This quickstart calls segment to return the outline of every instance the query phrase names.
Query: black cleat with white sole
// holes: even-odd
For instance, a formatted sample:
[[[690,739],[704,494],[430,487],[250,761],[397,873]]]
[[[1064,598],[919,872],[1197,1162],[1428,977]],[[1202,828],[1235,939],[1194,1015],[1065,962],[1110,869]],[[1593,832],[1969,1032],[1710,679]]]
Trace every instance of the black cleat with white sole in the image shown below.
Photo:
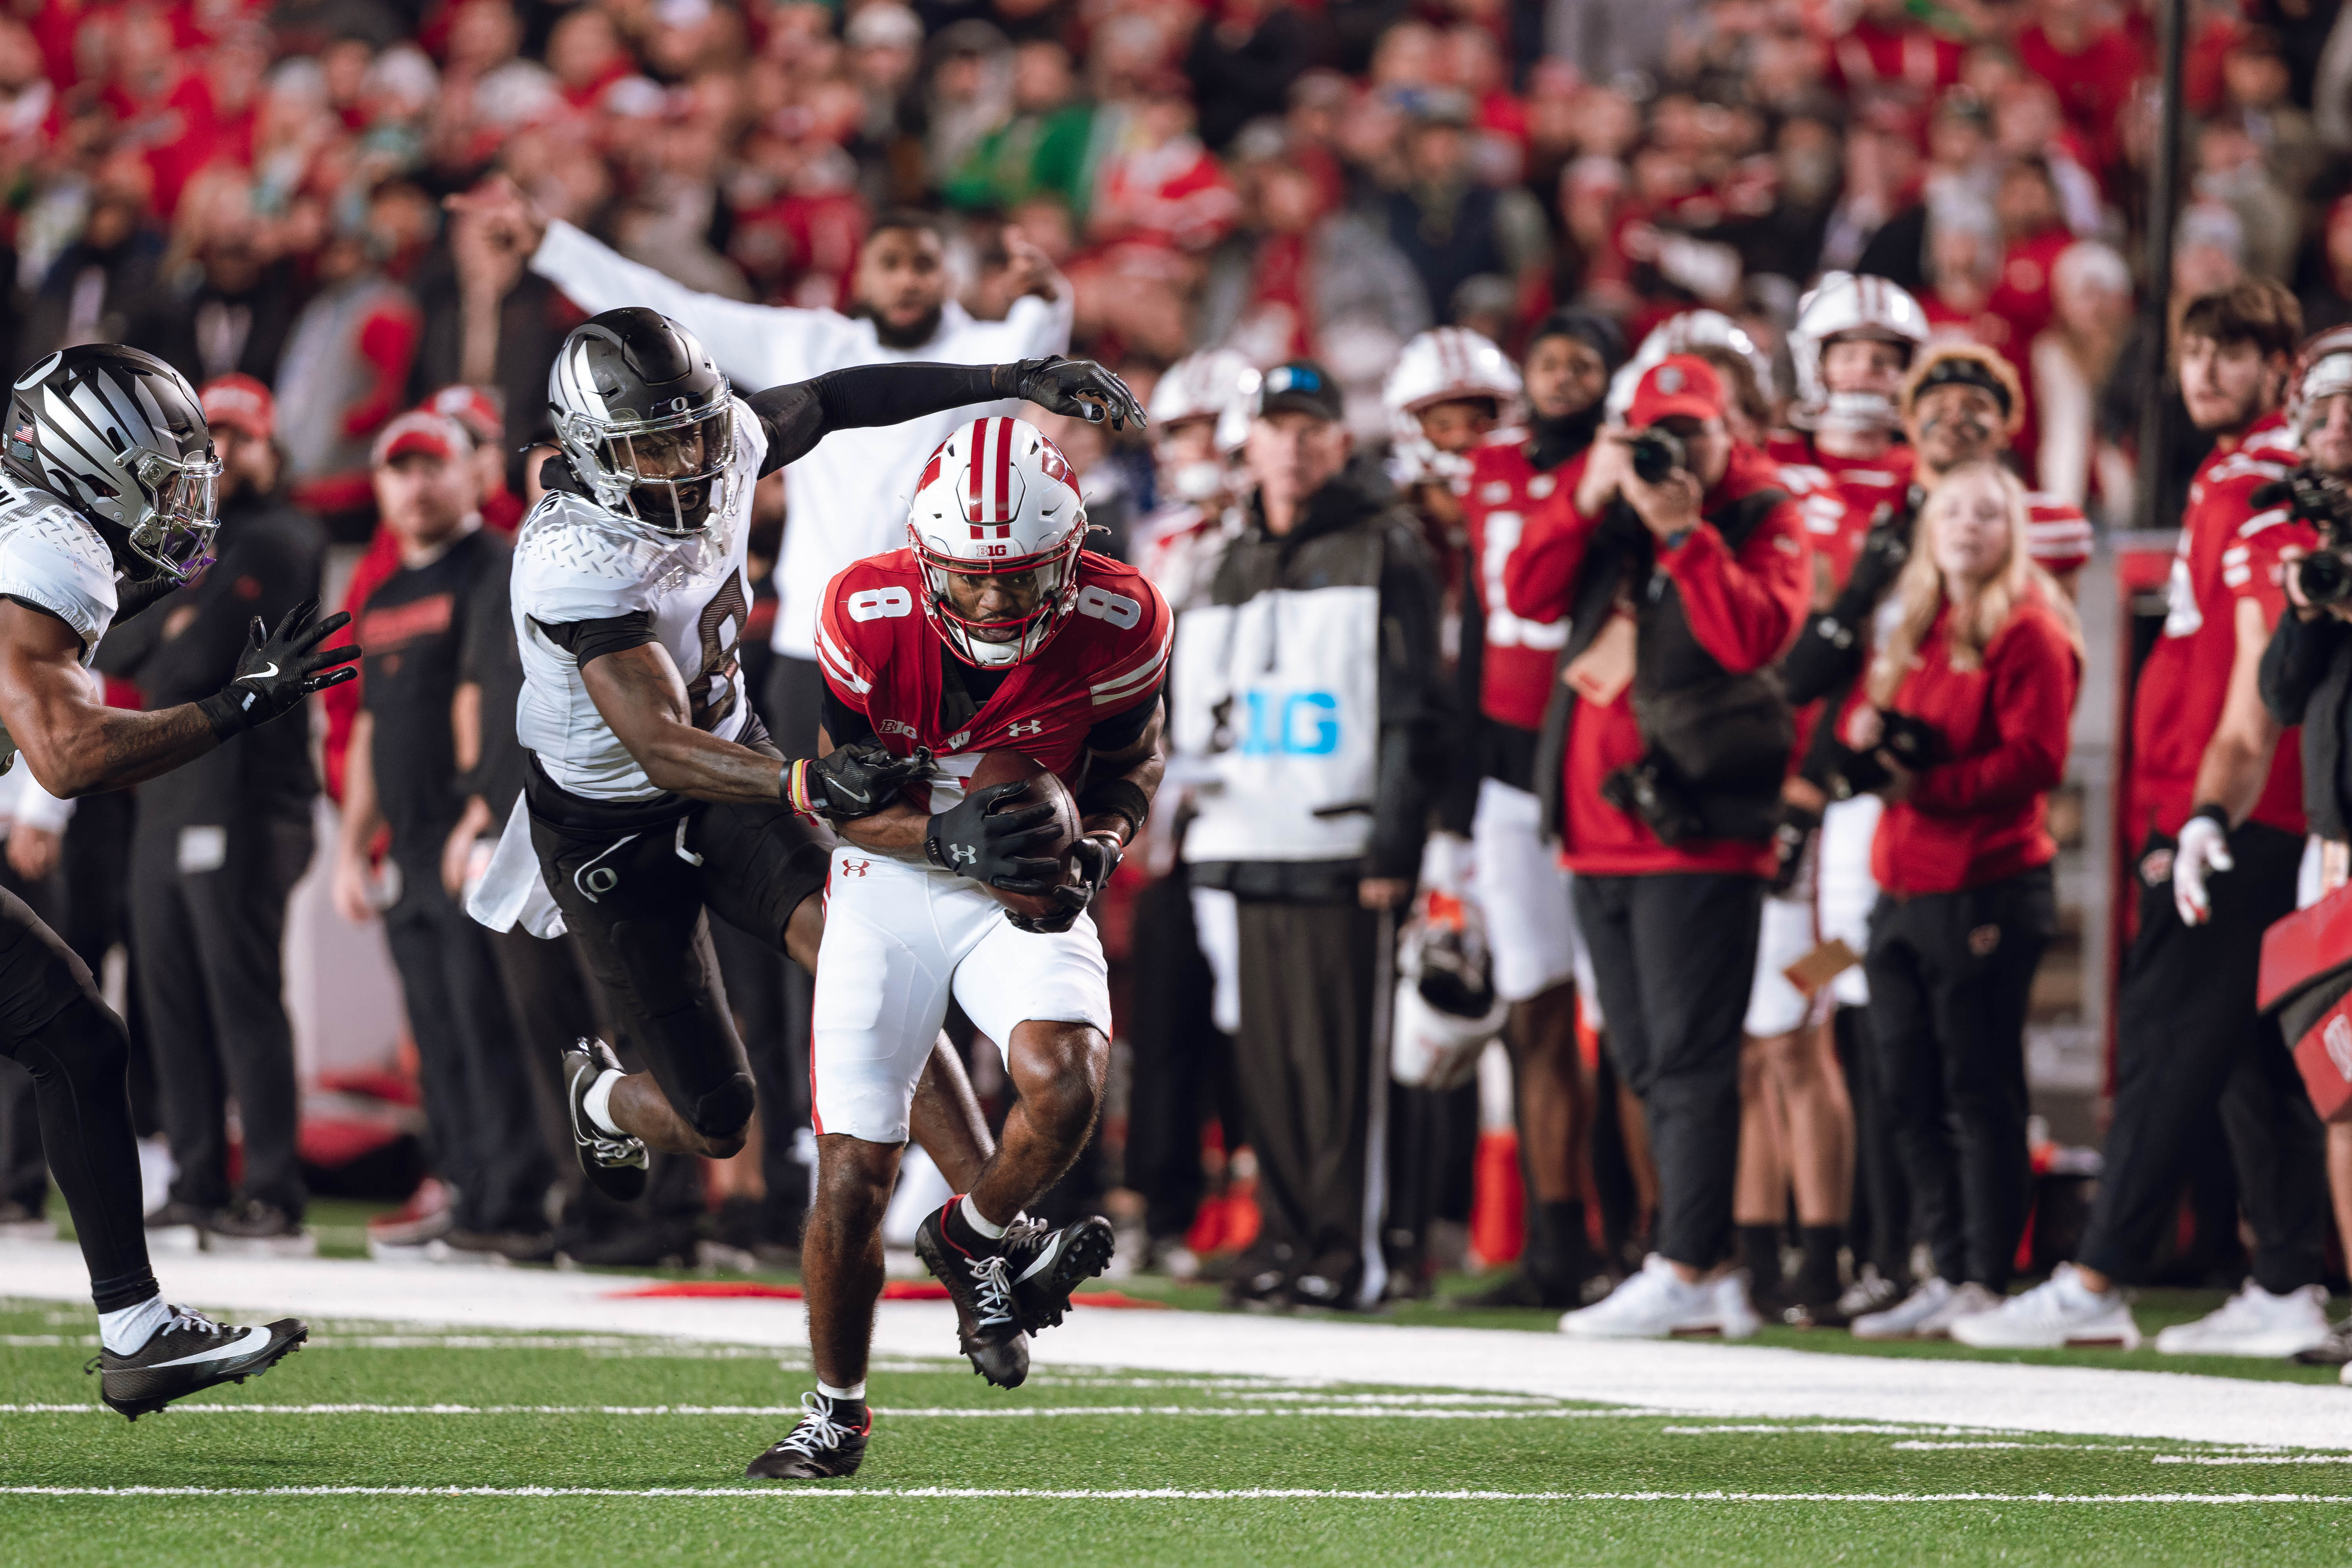
[[[1028,1343],[1014,1304],[1013,1280],[1007,1255],[1002,1251],[971,1252],[959,1246],[947,1231],[945,1218],[956,1199],[925,1217],[916,1237],[915,1249],[931,1272],[946,1286],[958,1311],[960,1349],[971,1359],[975,1371],[994,1385],[1006,1388],[1018,1387],[1028,1373]]]
[[[1104,1272],[1116,1249],[1115,1231],[1108,1218],[1088,1215],[1055,1231],[1040,1220],[1024,1220],[1009,1228],[1003,1240],[1016,1314],[1024,1330],[1032,1334],[1060,1324],[1073,1292],[1079,1284]]]
[[[102,1402],[131,1420],[165,1407],[171,1402],[225,1383],[242,1383],[267,1371],[308,1339],[307,1323],[291,1317],[256,1328],[217,1323],[189,1309],[172,1307],[170,1319],[139,1351],[124,1356],[104,1349],[84,1370],[100,1374]]]
[[[870,1409],[861,1405],[848,1407],[812,1391],[802,1396],[803,1415],[791,1433],[752,1460],[746,1468],[746,1479],[836,1479],[850,1476],[857,1469],[869,1438],[872,1423]]]
[[[613,1048],[601,1039],[583,1038],[562,1058],[565,1096],[577,1158],[583,1173],[599,1193],[616,1202],[630,1203],[642,1195],[647,1184],[648,1152],[642,1139],[607,1132],[592,1119],[584,1105],[585,1097],[605,1070],[624,1070]]]

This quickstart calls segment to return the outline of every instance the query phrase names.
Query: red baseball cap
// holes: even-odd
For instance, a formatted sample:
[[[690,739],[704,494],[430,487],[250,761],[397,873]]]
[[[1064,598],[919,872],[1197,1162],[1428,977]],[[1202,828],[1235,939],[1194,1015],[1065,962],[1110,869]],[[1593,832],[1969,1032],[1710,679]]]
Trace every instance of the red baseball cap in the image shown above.
[[[494,444],[503,439],[504,426],[499,405],[486,389],[464,384],[452,384],[432,394],[420,407],[448,416],[462,425],[478,446]]]
[[[398,416],[384,427],[374,441],[371,466],[381,468],[404,456],[422,453],[451,462],[470,454],[474,446],[464,426],[447,416],[426,409],[415,409]]]
[[[1695,355],[1680,354],[1666,357],[1643,374],[1639,381],[1627,413],[1627,426],[1636,429],[1650,426],[1665,418],[1680,416],[1704,420],[1721,418],[1725,410],[1725,396],[1719,374],[1706,361]]]
[[[199,391],[201,409],[208,426],[233,428],[255,439],[268,440],[274,433],[275,402],[271,390],[257,379],[240,373],[227,373],[206,383]]]

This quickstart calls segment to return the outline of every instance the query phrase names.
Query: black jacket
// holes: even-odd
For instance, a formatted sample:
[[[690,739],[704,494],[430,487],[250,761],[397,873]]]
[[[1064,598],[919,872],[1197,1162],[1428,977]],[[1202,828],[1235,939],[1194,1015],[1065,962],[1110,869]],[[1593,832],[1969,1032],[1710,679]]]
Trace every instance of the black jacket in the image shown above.
[[[257,616],[273,627],[293,606],[320,595],[326,539],[318,521],[278,498],[239,495],[222,506],[217,557],[194,583],[163,598],[110,633],[100,645],[95,668],[137,685],[150,711],[210,696],[226,685],[247,644],[248,626]],[[185,766],[137,787],[142,818],[189,824],[217,824],[262,816],[307,817],[318,788],[307,725],[292,718],[250,730]]]
[[[2306,624],[2291,611],[2282,616],[2260,663],[2259,686],[2264,705],[2282,724],[2302,726],[2301,753],[2304,782],[2304,803],[2309,831],[2321,837],[2342,842],[2352,837],[2352,750],[2346,746],[2347,721],[2352,721],[2352,626],[2329,616]]]
[[[1354,465],[1309,497],[1289,534],[1268,533],[1258,498],[1249,500],[1249,526],[1227,548],[1212,584],[1213,603],[1234,605],[1275,589],[1307,590],[1350,582],[1377,582],[1380,622],[1380,749],[1371,837],[1364,858],[1339,861],[1197,862],[1192,868],[1195,886],[1228,889],[1241,896],[1275,900],[1354,902],[1358,882],[1367,877],[1413,878],[1418,872],[1430,806],[1446,773],[1444,740],[1450,705],[1440,656],[1440,592],[1418,527],[1376,469]]]

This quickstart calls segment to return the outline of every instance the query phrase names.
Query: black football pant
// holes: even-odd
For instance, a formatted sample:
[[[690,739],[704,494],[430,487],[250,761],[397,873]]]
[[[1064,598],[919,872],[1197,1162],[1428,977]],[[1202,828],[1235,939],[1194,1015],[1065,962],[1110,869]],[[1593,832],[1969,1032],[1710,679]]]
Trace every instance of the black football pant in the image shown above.
[[[288,897],[311,859],[314,835],[308,816],[263,817],[211,826],[184,826],[150,809],[133,837],[131,867],[134,979],[142,993],[160,1093],[159,1105],[176,1167],[172,1198],[210,1211],[229,1203],[227,1100],[236,1100],[243,1147],[242,1194],[301,1216],[307,1197],[297,1152],[298,1095],[292,1032],[283,1004],[282,942]],[[209,868],[183,871],[184,847],[189,835],[222,836],[219,851],[200,856]]]
[[[628,828],[560,826],[533,810],[530,828],[547,885],[610,1004],[619,1036],[643,1059],[677,1114],[707,1138],[730,1138],[747,1126],[756,1104],[752,1070],[728,1003],[706,910],[781,953],[793,910],[824,886],[834,840],[830,831],[778,805],[698,805],[671,820]]]
[[[1380,916],[1354,905],[1271,902],[1244,898],[1238,900],[1240,1027],[1235,1043],[1236,1078],[1259,1173],[1257,1198],[1262,1218],[1258,1247],[1284,1257],[1292,1274],[1310,1271],[1350,1284],[1368,1305],[1376,1261],[1383,1273],[1378,1225],[1385,1206],[1385,1044],[1370,1038]]]
[[[1970,1281],[2005,1292],[2031,1198],[2023,1035],[2032,978],[2056,926],[2053,879],[2044,868],[1979,889],[1902,899],[1882,894],[1872,916],[1867,960],[1869,1032],[1878,1070],[1874,1083],[1906,1173],[1914,1223],[1934,1255],[1937,1275],[1950,1282]]]
[[[412,860],[394,852],[402,881],[400,900],[383,915],[386,938],[399,976],[419,1060],[428,1138],[437,1173],[455,1189],[454,1224],[466,1231],[540,1233],[547,1229],[545,1198],[553,1175],[521,1040],[510,1016],[489,933],[445,891],[440,879],[437,839]]]
[[[1578,875],[1574,887],[1576,919],[1594,964],[1610,1051],[1621,1076],[1644,1105],[1660,1188],[1655,1249],[1671,1261],[1705,1270],[1721,1259],[1729,1246],[1739,1117],[1738,1058],[1758,945],[1763,883],[1756,878],[1706,872],[1612,877]]]
[[[31,1075],[6,1058],[0,1056],[0,1206],[14,1204],[36,1218],[46,1213],[49,1178],[41,1143],[37,1099]],[[37,885],[26,885],[4,861],[0,861],[0,887],[23,898],[37,918],[53,923],[59,900],[57,877]]]
[[[2237,1175],[2241,1208],[2254,1237],[2252,1277],[2266,1291],[2284,1293],[2321,1279],[2328,1214],[2324,1131],[2274,1019],[2261,1017],[2255,1006],[2261,939],[2267,926],[2294,910],[2303,840],[2278,829],[2248,823],[2229,836],[2235,868],[2208,879],[2212,917],[2200,927],[2184,926],[2174,908],[2170,839],[2151,837],[2140,856],[2138,931],[2126,955],[2118,1000],[2114,1113],[2081,1260],[2102,1273],[2130,1283],[2144,1279],[2178,1214],[2188,1163],[2188,1142],[2204,1113],[2216,1105]]]
[[[135,1305],[157,1293],[147,1254],[141,1177],[126,1082],[130,1043],[121,1021],[101,1001],[88,967],[16,896],[0,889],[0,1052],[28,1071],[34,1083],[47,1161],[75,1226],[91,1278],[93,1298],[101,1313]]]

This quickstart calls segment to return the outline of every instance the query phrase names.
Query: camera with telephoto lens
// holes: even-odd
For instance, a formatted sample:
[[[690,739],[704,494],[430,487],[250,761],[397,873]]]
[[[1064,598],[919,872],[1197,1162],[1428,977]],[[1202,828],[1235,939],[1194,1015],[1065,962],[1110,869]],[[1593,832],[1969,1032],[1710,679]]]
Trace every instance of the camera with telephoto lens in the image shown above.
[[[1654,757],[1646,756],[1639,762],[1615,770],[1603,780],[1600,793],[1606,803],[1645,822],[1662,844],[1672,847],[1684,839],[1702,836],[1705,825],[1676,779]]]
[[[1686,451],[1683,441],[1670,431],[1654,426],[1632,433],[1627,439],[1632,470],[1644,484],[1656,486],[1686,464]]]
[[[2250,503],[2260,510],[2284,504],[2295,518],[2312,524],[2324,541],[2318,549],[2294,563],[2296,585],[2309,605],[2323,607],[2352,603],[2352,490],[2342,479],[2305,466],[2283,479],[2258,487],[2250,497]]]
[[[1893,774],[1878,754],[1884,752],[1909,772],[1919,772],[1942,761],[1942,737],[1927,720],[1889,709],[1882,713],[1883,733],[1877,745],[1862,752],[1840,742],[1830,765],[1829,794],[1842,800],[1879,790],[1892,782]]]

